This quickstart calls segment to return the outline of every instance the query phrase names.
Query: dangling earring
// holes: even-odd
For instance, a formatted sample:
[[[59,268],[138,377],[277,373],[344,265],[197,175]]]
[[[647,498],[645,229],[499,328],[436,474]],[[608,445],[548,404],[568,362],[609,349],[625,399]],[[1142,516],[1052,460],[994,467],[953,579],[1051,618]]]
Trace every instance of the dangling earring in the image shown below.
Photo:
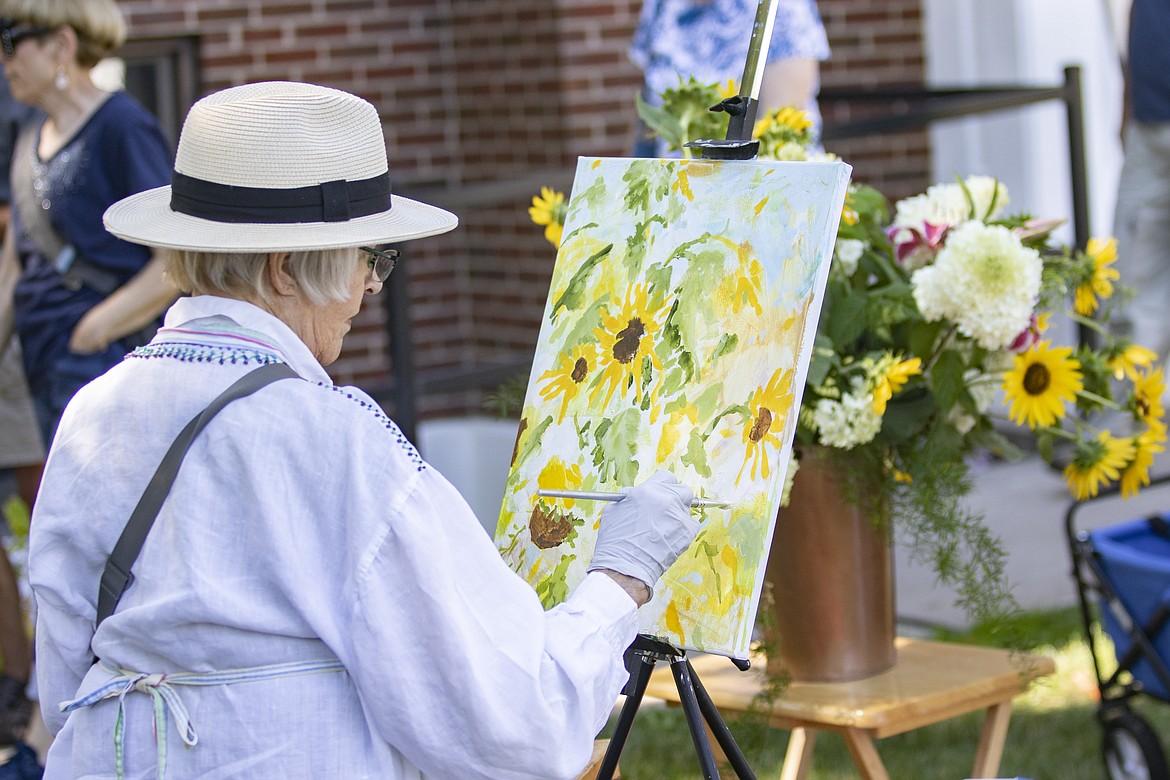
[[[64,91],[68,88],[70,81],[65,69],[64,65],[59,65],[54,80],[54,85],[58,91]]]

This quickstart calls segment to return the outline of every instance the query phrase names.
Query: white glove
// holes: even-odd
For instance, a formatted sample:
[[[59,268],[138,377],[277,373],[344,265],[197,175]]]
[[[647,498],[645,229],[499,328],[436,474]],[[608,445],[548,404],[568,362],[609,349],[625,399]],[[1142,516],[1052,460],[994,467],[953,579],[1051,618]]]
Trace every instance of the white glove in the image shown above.
[[[660,471],[628,492],[624,498],[605,507],[602,512],[598,536],[589,570],[608,569],[638,579],[651,589],[665,571],[692,542],[699,531],[699,523],[691,516],[690,505],[693,492],[668,472]]]

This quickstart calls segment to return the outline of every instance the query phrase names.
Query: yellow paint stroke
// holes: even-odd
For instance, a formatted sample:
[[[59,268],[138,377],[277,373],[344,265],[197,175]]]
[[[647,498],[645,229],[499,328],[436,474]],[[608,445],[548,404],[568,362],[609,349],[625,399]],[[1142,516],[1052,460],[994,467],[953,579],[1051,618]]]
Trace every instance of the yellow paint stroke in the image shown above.
[[[720,558],[723,564],[730,569],[733,581],[738,584],[739,561],[739,557],[730,544],[725,544],[720,554]]]
[[[770,197],[766,197],[756,204],[754,211],[756,216],[759,216],[763,210],[770,199]]]
[[[673,599],[668,605],[664,613],[664,619],[667,629],[677,635],[679,645],[686,644],[685,636],[676,603]]]
[[[679,192],[689,201],[694,202],[694,195],[690,185],[688,173],[684,167],[680,167],[676,172],[676,181],[672,186],[672,190]]]

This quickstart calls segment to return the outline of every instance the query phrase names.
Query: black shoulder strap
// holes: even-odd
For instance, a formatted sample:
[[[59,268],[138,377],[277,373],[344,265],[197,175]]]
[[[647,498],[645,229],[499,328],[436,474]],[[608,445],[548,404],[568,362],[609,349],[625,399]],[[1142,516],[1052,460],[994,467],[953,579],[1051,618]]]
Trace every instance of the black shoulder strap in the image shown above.
[[[275,381],[299,376],[284,363],[275,363],[253,370],[235,382],[198,415],[190,421],[177,437],[164,457],[130,517],[106,564],[101,580],[98,597],[95,628],[113,613],[120,599],[133,580],[131,570],[160,509],[172,486],[183,459],[195,437],[222,408],[233,401],[247,396]]]

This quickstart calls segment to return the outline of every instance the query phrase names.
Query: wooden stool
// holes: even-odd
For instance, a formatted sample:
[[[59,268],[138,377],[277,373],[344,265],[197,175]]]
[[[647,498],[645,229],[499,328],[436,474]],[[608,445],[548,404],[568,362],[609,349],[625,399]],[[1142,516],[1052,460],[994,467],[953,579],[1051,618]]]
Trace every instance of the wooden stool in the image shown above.
[[[896,640],[897,661],[893,669],[870,678],[844,683],[791,683],[767,712],[769,726],[792,730],[780,780],[801,780],[807,776],[818,731],[840,732],[864,780],[889,780],[873,741],[983,709],[985,718],[971,778],[996,778],[1011,716],[1011,700],[1026,689],[1029,682],[1056,670],[1049,657],[990,648],[903,638]],[[691,663],[720,713],[748,712],[765,683],[766,658],[754,658],[752,671],[741,672],[722,656],[697,656]],[[653,671],[645,694],[678,703],[678,691],[669,668]]]
[[[578,776],[577,780],[594,780],[599,770],[610,742],[608,739],[599,739],[595,741],[592,756],[589,763],[583,772]],[[620,780],[620,767],[614,775],[614,780]]]

